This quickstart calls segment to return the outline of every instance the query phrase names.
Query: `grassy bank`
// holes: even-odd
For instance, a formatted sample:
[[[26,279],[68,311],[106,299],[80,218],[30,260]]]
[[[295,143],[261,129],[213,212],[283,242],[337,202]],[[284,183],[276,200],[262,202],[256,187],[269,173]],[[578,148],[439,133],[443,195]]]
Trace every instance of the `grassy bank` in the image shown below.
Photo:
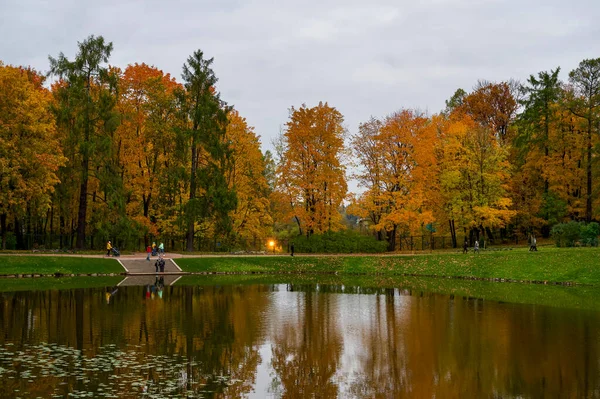
[[[99,276],[95,277],[64,277],[18,278],[3,279],[0,288],[0,292],[32,291],[49,290],[62,290],[73,289],[96,288],[113,287],[123,280],[123,276]]]
[[[7,255],[0,257],[0,275],[23,274],[54,274],[58,273],[63,274],[114,273],[121,273],[125,271],[116,260],[107,258],[92,258],[80,257],[58,256],[13,256]]]
[[[506,279],[520,281],[537,281],[552,283],[571,283],[600,285],[600,248],[548,248],[538,252],[528,252],[526,249],[482,252],[478,254],[441,253],[401,256],[337,256],[255,257],[206,257],[177,259],[177,263],[186,272],[246,272],[279,273],[283,272],[302,273],[323,273],[434,276],[488,279]]]

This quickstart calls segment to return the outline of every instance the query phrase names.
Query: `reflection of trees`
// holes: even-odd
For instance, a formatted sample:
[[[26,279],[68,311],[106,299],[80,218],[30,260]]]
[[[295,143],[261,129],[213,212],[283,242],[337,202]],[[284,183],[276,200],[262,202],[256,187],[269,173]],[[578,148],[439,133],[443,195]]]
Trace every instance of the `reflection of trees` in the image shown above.
[[[387,289],[305,284],[287,286],[296,301],[273,329],[272,366],[283,397],[367,397],[371,398],[408,397],[600,397],[599,338],[600,317],[599,313],[537,306],[510,305],[475,299]],[[270,286],[259,285],[224,286],[165,287],[163,299],[145,299],[145,287],[124,287],[106,304],[103,289],[0,293],[0,349],[12,342],[14,353],[28,345],[45,342],[82,350],[80,357],[94,357],[110,344],[117,352],[128,348],[134,364],[144,365],[149,356],[177,358],[186,368],[181,382],[193,391],[212,390],[213,397],[244,397],[255,384],[257,366],[261,361],[258,349],[264,342],[264,315],[271,305]],[[65,378],[67,385],[60,385],[61,379],[39,375],[29,387],[32,396],[44,397],[56,387],[60,396],[83,387],[83,381],[73,377]],[[0,377],[0,392],[11,392],[27,383],[27,379],[10,379],[4,373]],[[141,379],[158,381],[165,377],[156,368],[140,370]],[[362,307],[360,319],[349,320],[342,304]],[[130,373],[126,366],[116,364],[110,373]]]
[[[541,307],[501,304],[468,298],[455,298],[427,294],[418,298],[412,297],[407,301],[411,305],[399,312],[399,306],[394,306],[392,294],[377,298],[377,306],[371,317],[371,324],[362,329],[363,346],[356,359],[360,364],[349,391],[356,397],[585,397],[600,395],[600,370],[598,366],[598,335],[589,334],[600,326],[598,316],[581,312]]]
[[[296,320],[285,318],[282,325],[276,326],[272,347],[272,366],[281,385],[283,398],[332,398],[338,395],[338,387],[333,378],[338,369],[342,347],[342,337],[335,314],[336,304],[336,295],[319,295],[309,290],[305,293],[297,296],[297,307],[298,311]],[[299,287],[287,287],[292,291]]]
[[[141,345],[137,361],[142,364],[148,355],[180,356],[187,361],[187,374],[188,388],[212,390],[217,394],[225,392],[229,397],[239,397],[251,390],[260,358],[258,349],[262,343],[263,318],[259,316],[269,304],[268,286],[231,286],[217,287],[165,287],[162,299],[145,299],[145,287],[122,287],[107,306],[103,290],[93,289],[6,293],[0,295],[0,347],[9,341],[21,345],[48,342],[82,350],[85,356],[96,356],[103,345],[116,344],[121,351],[129,345]],[[160,373],[149,369],[145,374],[149,380],[161,379]],[[75,378],[71,378],[66,389],[81,388]],[[46,387],[61,382],[49,378]],[[116,373],[131,371],[116,367]],[[224,376],[217,380],[212,376]]]

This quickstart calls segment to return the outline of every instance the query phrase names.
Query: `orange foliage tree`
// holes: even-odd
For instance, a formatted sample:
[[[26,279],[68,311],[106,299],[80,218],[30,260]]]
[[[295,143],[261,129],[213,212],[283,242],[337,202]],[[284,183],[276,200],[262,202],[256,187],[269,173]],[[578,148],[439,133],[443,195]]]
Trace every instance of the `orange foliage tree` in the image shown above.
[[[373,223],[372,228],[376,231],[385,233],[391,251],[395,249],[398,235],[417,234],[425,223],[430,223],[434,221],[429,193],[435,184],[436,160],[434,151],[437,138],[437,131],[430,119],[411,110],[403,110],[387,117],[383,123],[374,120],[362,125],[358,135],[353,138],[353,145],[358,159],[362,160],[363,171],[359,176],[362,185],[367,189],[361,199],[358,208],[362,208],[362,215],[368,215]]]
[[[472,117],[472,119],[495,133],[498,139],[501,144],[510,144],[512,138],[509,132],[509,128],[515,117],[518,105],[514,95],[517,88],[516,82],[504,82],[498,83],[480,82],[473,92],[465,96],[462,100],[462,105],[458,108]]]
[[[342,226],[341,214],[337,211],[347,193],[347,186],[345,173],[346,169],[341,160],[345,152],[343,118],[341,112],[325,103],[320,102],[318,106],[309,108],[304,105],[298,109],[292,107],[290,111],[290,119],[287,123],[279,149],[279,161],[277,169],[278,188],[289,205],[287,218],[293,218],[296,222],[300,233],[309,236],[313,234],[339,230]]]
[[[270,213],[269,188],[265,174],[265,161],[260,149],[260,142],[252,127],[248,126],[245,118],[241,117],[237,111],[233,110],[228,115],[229,121],[226,132],[226,138],[231,144],[233,160],[232,165],[227,175],[228,183],[231,189],[235,189],[238,200],[236,209],[231,212],[232,226],[232,233],[239,240],[245,243],[252,243],[255,249],[260,247],[257,240],[264,238],[270,233],[273,223]]]
[[[154,67],[138,63],[128,66],[120,76],[120,96],[118,107],[122,121],[113,143],[122,171],[122,177],[126,193],[126,211],[128,216],[144,227],[145,232],[155,236],[159,233],[157,220],[164,222],[166,210],[161,208],[168,205],[167,195],[162,202],[155,201],[166,179],[168,166],[175,161],[173,124],[175,120],[174,90],[180,87],[171,76]],[[145,246],[149,243],[147,234]]]
[[[358,162],[358,171],[352,174],[357,181],[359,186],[365,189],[358,199],[354,199],[347,211],[362,218],[359,223],[366,221],[369,226],[379,225],[383,216],[386,212],[386,205],[383,193],[384,186],[383,177],[383,159],[380,155],[380,143],[378,139],[383,122],[373,117],[369,121],[360,124],[358,134],[352,136],[351,141],[351,146],[354,156]],[[381,229],[374,229],[379,241],[385,239],[385,230]]]
[[[49,208],[54,187],[58,182],[57,171],[65,162],[57,136],[55,120],[50,110],[52,98],[48,90],[42,86],[43,78],[34,71],[5,65],[0,62],[0,231],[2,235],[2,249],[6,249],[6,240],[7,218],[13,218],[15,231],[20,238],[19,219],[26,215],[33,216],[43,215]]]

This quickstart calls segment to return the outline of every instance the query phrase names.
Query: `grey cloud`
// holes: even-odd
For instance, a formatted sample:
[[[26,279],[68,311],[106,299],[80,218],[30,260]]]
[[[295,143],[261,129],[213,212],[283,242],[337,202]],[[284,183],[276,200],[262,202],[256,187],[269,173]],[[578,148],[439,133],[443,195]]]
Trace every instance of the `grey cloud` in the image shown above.
[[[74,0],[34,1],[0,0],[0,59],[5,63],[35,66],[39,70],[48,70],[47,56],[64,52],[69,58],[75,54],[77,42],[92,34],[101,35],[115,44],[111,64],[123,67],[130,63],[143,62],[154,65],[179,78],[182,65],[191,53],[200,47],[208,57],[215,57],[215,68],[223,98],[234,105],[262,137],[263,147],[267,148],[288,118],[288,107],[327,101],[343,113],[351,133],[372,115],[383,116],[403,107],[426,109],[432,114],[442,109],[445,101],[458,87],[470,89],[480,78],[497,81],[512,78],[524,80],[528,75],[560,66],[567,72],[585,58],[600,57],[599,28],[600,3],[595,0],[565,2],[561,0],[505,1],[456,0],[402,1],[329,0],[296,2],[267,0],[162,1],[111,0],[93,3]]]

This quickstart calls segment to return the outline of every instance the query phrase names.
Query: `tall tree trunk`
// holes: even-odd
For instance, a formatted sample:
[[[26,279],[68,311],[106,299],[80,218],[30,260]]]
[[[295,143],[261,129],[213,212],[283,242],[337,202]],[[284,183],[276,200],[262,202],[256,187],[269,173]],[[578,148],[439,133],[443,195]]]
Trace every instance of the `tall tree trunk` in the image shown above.
[[[549,139],[549,125],[548,121],[549,117],[550,116],[546,115],[545,122],[545,130],[544,145],[544,149],[545,161],[549,160],[548,159],[549,153],[549,148],[547,144]],[[549,181],[547,176],[544,176],[544,193],[548,193],[549,189]]]
[[[191,203],[195,199],[196,189],[196,174],[198,163],[197,154],[198,150],[194,141],[192,144],[192,161],[190,179],[190,192],[189,199]],[[194,232],[195,212],[190,212],[193,214],[188,216],[188,223],[186,237],[186,251],[191,252],[194,250]]]
[[[82,162],[82,180],[80,188],[80,195],[78,213],[77,233],[76,246],[79,249],[84,249],[85,247],[86,220],[87,214],[87,201],[88,179],[88,174],[89,160],[86,156]]]
[[[303,233],[300,220],[298,217],[299,216],[294,216],[295,221],[296,220],[298,227],[299,231],[299,235],[302,236],[303,234]]]
[[[451,234],[452,244],[452,248],[457,248],[457,240],[456,236],[455,223],[454,219],[450,219],[449,222],[449,226]]]
[[[60,215],[59,219],[59,223],[60,241],[60,247],[61,249],[65,247],[64,243],[64,239],[65,240],[63,235],[65,230],[65,219],[63,215]]]
[[[144,218],[148,219],[149,215],[149,207],[151,199],[151,194],[150,194],[146,197],[145,193],[142,197],[143,201],[143,214]],[[144,248],[146,248],[149,244],[150,240],[149,235],[147,232],[144,236]]]
[[[0,214],[0,224],[1,244],[1,249],[4,250],[6,249],[6,225],[7,213],[2,213],[4,214]]]
[[[587,172],[586,170],[587,178],[586,209],[585,218],[587,223],[590,223],[592,219],[592,121],[591,116],[588,120],[587,143]]]
[[[396,236],[397,228],[395,225],[392,230],[388,232],[387,231],[388,251],[390,251],[390,252],[395,250],[396,248]]]
[[[23,234],[20,222],[19,221],[18,217],[15,216],[14,223],[14,231],[16,239],[16,249],[25,249],[24,237]]]

